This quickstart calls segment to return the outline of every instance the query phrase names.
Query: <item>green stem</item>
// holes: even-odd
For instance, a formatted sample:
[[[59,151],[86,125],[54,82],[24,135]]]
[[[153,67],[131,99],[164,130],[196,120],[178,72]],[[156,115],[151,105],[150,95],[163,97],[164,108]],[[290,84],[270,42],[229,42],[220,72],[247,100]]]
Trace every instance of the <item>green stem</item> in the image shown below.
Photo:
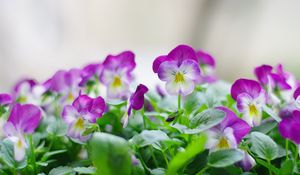
[[[149,170],[141,155],[138,149],[137,151],[137,156],[139,157],[139,161],[140,160],[143,167],[147,175],[149,175],[149,173],[150,175]]]
[[[267,160],[269,167],[268,166],[269,175],[272,175],[271,168],[270,170],[271,162],[270,160]]]
[[[158,163],[154,153],[154,150],[151,144],[150,148],[152,153],[152,158],[156,167],[158,167]]]
[[[144,113],[144,106],[141,110],[141,114],[143,118],[143,124],[145,130],[147,127],[146,121]]]
[[[178,97],[178,112],[180,112],[181,108],[181,94],[179,94]]]
[[[33,163],[33,168],[34,174],[37,174],[36,168],[37,170],[36,165],[36,161],[34,148],[33,144],[32,135],[29,135],[29,140],[30,144],[29,142],[30,146],[31,158],[32,165]]]
[[[288,158],[288,154],[289,142],[287,138],[285,142],[286,156],[286,160],[290,159]]]
[[[295,156],[295,162],[297,162],[299,152],[298,145],[294,144],[296,145]]]
[[[164,159],[166,163],[166,164],[168,168],[169,162],[164,151],[161,151]]]
[[[195,175],[202,175],[208,168],[209,170],[209,166],[204,167],[201,171],[200,171]]]

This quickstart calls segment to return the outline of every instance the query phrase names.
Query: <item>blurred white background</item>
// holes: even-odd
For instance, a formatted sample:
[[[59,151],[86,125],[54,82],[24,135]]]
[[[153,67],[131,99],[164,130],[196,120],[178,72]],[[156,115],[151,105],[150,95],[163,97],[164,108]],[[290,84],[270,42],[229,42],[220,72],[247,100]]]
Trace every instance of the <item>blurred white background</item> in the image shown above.
[[[41,81],[49,77],[58,69],[67,69],[73,67],[81,67],[88,63],[103,60],[107,54],[115,54],[129,49],[135,52],[138,65],[135,71],[138,81],[147,85],[152,85],[159,81],[156,75],[152,73],[152,62],[155,57],[162,54],[166,54],[177,45],[184,43],[210,52],[217,59],[217,73],[222,78],[231,81],[240,77],[251,77],[254,66],[265,63],[274,65],[279,62],[284,63],[287,69],[299,75],[300,57],[300,0],[253,0],[249,1],[231,0],[110,0],[0,0],[0,91],[7,91],[21,77],[33,77]]]

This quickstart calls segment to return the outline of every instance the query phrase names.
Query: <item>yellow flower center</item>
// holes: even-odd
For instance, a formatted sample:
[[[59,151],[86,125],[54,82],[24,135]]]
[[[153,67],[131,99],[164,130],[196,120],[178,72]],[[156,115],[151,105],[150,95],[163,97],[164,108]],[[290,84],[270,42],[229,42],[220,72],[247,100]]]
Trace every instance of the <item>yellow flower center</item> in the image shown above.
[[[115,77],[112,84],[113,87],[120,87],[122,85],[122,81],[121,81],[120,77]]]
[[[74,97],[72,93],[70,93],[72,92],[68,93],[67,100],[72,101],[74,100]]]
[[[218,143],[216,147],[219,149],[226,149],[230,148],[230,145],[225,137],[221,137],[221,138]]]
[[[178,72],[175,74],[175,82],[178,83],[184,82],[184,77],[182,73]]]
[[[84,121],[81,117],[79,118],[78,118],[74,125],[75,128],[82,130],[84,129]]]
[[[250,115],[252,116],[255,115],[253,116],[258,116],[259,112],[255,105],[251,104],[249,106]]]
[[[27,101],[27,97],[25,96],[21,96],[16,100],[20,103],[25,103]]]
[[[17,145],[18,148],[22,148],[23,146],[23,144],[20,138],[19,140],[18,138]]]

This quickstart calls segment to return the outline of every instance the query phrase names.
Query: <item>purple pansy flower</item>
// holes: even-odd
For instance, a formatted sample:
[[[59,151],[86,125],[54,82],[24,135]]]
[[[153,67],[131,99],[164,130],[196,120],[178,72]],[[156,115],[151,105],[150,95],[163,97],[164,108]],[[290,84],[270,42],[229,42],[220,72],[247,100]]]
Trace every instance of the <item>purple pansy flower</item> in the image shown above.
[[[13,89],[12,98],[16,101],[23,104],[28,103],[32,104],[39,105],[42,103],[41,96],[45,93],[47,89],[42,85],[38,84],[35,80],[31,79],[23,79],[16,84]]]
[[[241,119],[237,117],[235,113],[227,108],[223,107],[216,108],[224,112],[225,112],[225,117],[222,122],[218,125],[212,128],[207,131],[208,137],[208,139],[206,147],[212,151],[222,149],[237,148],[237,145],[241,142],[242,138],[248,134],[250,132],[251,128],[246,122]]]
[[[177,95],[181,94],[185,96],[189,94],[194,90],[195,82],[199,79],[200,75],[200,69],[198,64],[198,60],[194,49],[188,46],[184,45],[179,45],[174,49],[166,56],[159,57],[155,60],[153,64],[153,68],[154,72],[157,72],[158,76],[161,80],[166,82],[166,89],[170,95]]]
[[[293,95],[295,101],[295,105],[299,110],[300,108],[300,87],[298,87],[295,91]]]
[[[201,67],[202,73],[201,77],[200,82],[205,82],[212,83],[216,81],[217,79],[215,75],[215,61],[213,57],[211,55],[200,50],[197,52],[196,53],[200,67]]]
[[[6,135],[9,140],[13,142],[14,148],[14,156],[17,161],[21,161],[24,158],[25,154],[25,150],[28,146],[25,140],[24,135],[25,134],[32,134],[39,124],[41,119],[41,110],[36,106],[29,104],[22,105],[20,104],[15,104],[12,109],[7,122],[5,124],[3,128]]]
[[[102,70],[102,64],[90,64],[86,66],[81,70],[81,75],[82,79],[79,85],[82,86],[84,86],[89,80],[93,79],[94,76],[98,77],[98,79]]]
[[[133,78],[131,74],[136,65],[135,60],[134,61],[135,56],[133,52],[129,51],[125,51],[117,55],[108,55],[103,63],[103,70],[100,76],[100,79],[103,84],[107,87],[107,97],[112,99],[121,98],[127,98],[129,94],[129,84],[132,80]]]
[[[91,123],[95,123],[97,119],[101,117],[106,107],[105,101],[102,97],[92,98],[86,95],[80,95],[80,96],[76,98],[72,105],[68,105],[64,107],[62,114],[62,116],[63,120],[67,123],[68,127],[68,136],[76,140],[83,141],[81,142],[85,141],[90,138],[91,135],[83,136],[83,132],[86,130],[86,126]]]
[[[0,106],[6,106],[12,103],[12,98],[10,94],[2,93],[4,94],[0,94]]]
[[[245,171],[247,172],[251,170],[256,164],[255,160],[247,151],[243,150],[241,150],[243,154],[243,159],[239,162],[236,164],[239,166]]]
[[[286,117],[282,119],[278,126],[279,131],[282,137],[288,139],[292,141],[299,146],[300,142],[300,134],[299,136],[300,128],[300,111],[296,110],[294,110],[291,114],[290,116],[286,116]]]
[[[235,81],[231,88],[231,95],[233,99],[237,101],[237,107],[239,111],[243,114],[243,120],[244,120],[251,126],[255,126],[260,125],[262,117],[262,107],[265,105],[266,101],[266,96],[265,92],[258,82],[253,80],[245,79],[240,79],[236,81]]]
[[[129,100],[128,103],[128,108],[127,112],[122,119],[123,127],[126,127],[128,123],[128,120],[131,114],[132,109],[137,110],[141,110],[144,105],[144,95],[148,92],[148,88],[145,85],[141,84],[136,88],[136,91],[131,95]]]
[[[79,83],[82,81],[81,72],[79,69],[72,69],[68,71],[62,70],[56,72],[51,79],[48,80],[45,84],[49,89],[50,90],[59,94],[63,95],[62,98],[63,101],[72,102],[79,93],[80,91]]]

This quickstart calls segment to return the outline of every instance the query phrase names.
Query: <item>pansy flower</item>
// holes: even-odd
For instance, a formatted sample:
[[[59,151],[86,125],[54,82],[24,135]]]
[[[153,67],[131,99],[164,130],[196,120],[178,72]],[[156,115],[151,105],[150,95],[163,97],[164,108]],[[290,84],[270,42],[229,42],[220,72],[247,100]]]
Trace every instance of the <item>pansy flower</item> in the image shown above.
[[[296,108],[300,109],[300,87],[298,87],[295,91],[293,95],[294,99],[294,103]]]
[[[42,85],[38,84],[39,83],[32,79],[25,79],[21,80],[17,83],[16,84],[13,89],[12,96],[14,100],[15,101],[23,104],[28,103],[37,105],[41,105],[42,101],[42,95],[46,92],[46,88]]]
[[[92,98],[86,95],[80,95],[80,96],[76,98],[72,105],[68,105],[64,107],[62,114],[62,117],[65,122],[68,126],[68,136],[75,140],[77,140],[83,142],[89,139],[91,135],[88,135],[84,136],[83,134],[86,129],[88,125],[88,124],[95,123],[97,119],[101,117],[106,107],[105,101],[102,97]]]
[[[89,64],[85,66],[81,71],[81,75],[82,79],[79,85],[82,86],[83,86],[89,81],[94,79],[94,77],[100,78],[99,77],[102,70],[102,64]]]
[[[175,48],[166,56],[161,56],[157,58],[153,63],[153,71],[158,74],[158,76],[161,80],[166,82],[166,89],[169,94],[174,95],[181,95],[185,96],[193,92],[195,84],[195,81],[199,80],[200,74],[200,69],[198,64],[198,60],[194,49],[188,46],[184,45],[180,45]]]
[[[122,119],[123,127],[126,127],[128,123],[128,120],[131,114],[132,110],[132,109],[137,110],[139,110],[143,108],[144,104],[144,95],[148,92],[148,88],[145,85],[141,84],[136,88],[136,90],[130,97],[128,103],[128,108],[127,112]]]
[[[51,79],[48,80],[45,84],[45,86],[49,88],[50,91],[57,93],[61,95],[62,95],[61,100],[64,102],[72,102],[79,94],[80,90],[79,83],[82,81],[81,72],[79,69],[72,69],[68,71],[62,70],[56,72]]]
[[[243,114],[243,120],[244,120],[251,126],[255,126],[260,125],[262,118],[262,107],[265,105],[266,101],[266,96],[265,92],[258,82],[253,80],[245,79],[240,79],[236,81],[235,81],[231,88],[231,95],[233,99],[237,101],[237,107],[239,111]]]
[[[6,106],[12,103],[12,98],[10,94],[4,93],[2,94],[0,94],[0,106]]]
[[[218,150],[221,149],[231,149],[229,148],[237,149],[238,144],[241,142],[242,138],[248,134],[250,132],[251,128],[246,122],[241,119],[237,117],[235,113],[227,108],[223,107],[216,108],[224,112],[225,112],[225,117],[222,122],[218,125],[210,129],[206,132],[208,136],[208,140],[206,146],[206,147],[212,151]]]
[[[129,51],[125,51],[117,55],[108,55],[103,63],[103,68],[102,72],[100,76],[100,81],[106,86],[107,90],[107,97],[111,99],[127,99],[128,96],[130,92],[129,89],[129,84],[132,80],[133,79],[132,72],[136,65],[135,60],[134,61],[135,56],[133,52]]]
[[[200,50],[196,52],[196,53],[200,67],[201,67],[202,73],[201,77],[200,82],[205,82],[212,83],[216,81],[217,79],[215,75],[215,61],[213,57],[209,54],[201,50]]]
[[[4,132],[9,140],[13,143],[14,147],[14,156],[17,161],[20,161],[24,159],[25,155],[25,151],[28,146],[28,144],[26,143],[24,135],[27,134],[32,134],[38,126],[40,122],[41,118],[41,110],[36,106],[29,104],[22,105],[20,104],[15,104],[12,109],[7,122],[4,125]]]
[[[282,137],[288,139],[292,141],[299,146],[300,142],[300,134],[299,136],[300,128],[300,111],[296,110],[295,110],[288,116],[284,117],[281,121],[278,126],[279,131]]]

